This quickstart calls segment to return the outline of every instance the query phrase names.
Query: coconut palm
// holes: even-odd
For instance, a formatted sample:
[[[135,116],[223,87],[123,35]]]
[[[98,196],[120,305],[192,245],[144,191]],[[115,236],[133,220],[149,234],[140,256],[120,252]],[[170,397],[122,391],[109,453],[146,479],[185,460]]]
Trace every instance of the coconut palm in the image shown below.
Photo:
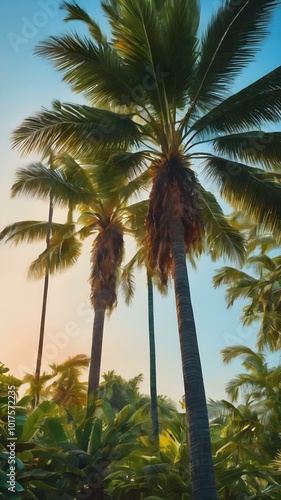
[[[227,307],[231,307],[235,301],[240,298],[250,300],[243,308],[243,314],[241,319],[246,326],[258,321],[261,323],[257,336],[257,347],[259,351],[268,348],[273,351],[278,350],[281,345],[281,338],[280,334],[281,324],[281,260],[280,256],[271,258],[265,254],[260,254],[248,258],[247,262],[245,267],[255,272],[251,274],[233,267],[226,266],[220,269],[215,275],[213,281],[215,288],[222,284],[228,285],[226,292]]]
[[[271,133],[260,129],[280,120],[280,66],[238,92],[233,91],[234,80],[252,59],[268,32],[269,21],[279,2],[275,0],[242,0],[238,2],[223,1],[201,37],[198,31],[200,15],[198,0],[163,1],[149,0],[112,0],[101,3],[111,27],[111,39],[102,33],[96,22],[75,3],[64,2],[68,20],[83,20],[89,29],[90,37],[85,39],[75,33],[50,38],[38,46],[37,53],[53,61],[73,90],[85,95],[90,105],[61,104],[57,100],[50,110],[44,110],[23,122],[14,133],[14,146],[27,153],[35,150],[44,151],[49,142],[74,154],[101,155],[105,148],[117,149],[114,163],[129,174],[138,167],[151,170],[152,184],[147,220],[147,260],[151,270],[158,271],[164,284],[171,273],[174,279],[189,431],[193,493],[195,499],[217,498],[211,454],[206,403],[186,266],[186,252],[192,252],[200,247],[202,240],[207,243],[214,258],[224,255],[241,261],[243,254],[243,241],[237,231],[229,225],[215,196],[205,189],[194,172],[202,166],[206,175],[225,200],[238,210],[251,213],[257,222],[272,230],[279,226],[281,211],[281,186],[275,181],[279,175],[272,170],[280,165],[280,132]],[[249,147],[254,140],[261,142],[262,148]],[[110,172],[110,164],[104,169]]]
[[[129,218],[129,222],[134,232],[134,237],[137,244],[137,251],[130,261],[127,263],[122,272],[121,283],[126,304],[130,305],[133,297],[135,285],[133,275],[134,267],[146,266],[147,289],[148,317],[149,349],[150,373],[150,387],[151,407],[152,433],[157,443],[159,443],[159,428],[158,413],[157,390],[156,363],[155,330],[154,332],[154,302],[153,279],[151,273],[146,265],[145,252],[143,242],[145,235],[144,226],[145,228],[145,219],[147,211],[147,200],[144,200],[129,207],[128,210],[132,209]],[[162,286],[161,292],[164,291]]]
[[[237,401],[239,395],[243,395],[246,402],[250,402],[260,414],[260,420],[267,428],[277,432],[280,428],[281,422],[280,400],[281,390],[280,380],[281,370],[280,366],[269,368],[265,355],[261,353],[256,353],[246,346],[240,345],[228,347],[222,350],[223,361],[228,363],[237,357],[243,357],[242,365],[246,368],[248,373],[244,374],[240,374],[228,383],[226,387],[226,391],[233,401]]]
[[[86,407],[87,387],[87,382],[80,382],[81,371],[86,368],[88,368],[90,359],[83,355],[76,355],[75,357],[69,358],[64,362],[59,364],[54,363],[50,365],[52,372],[52,384],[48,386],[45,396],[51,396],[51,399],[60,405],[65,406],[75,405],[81,407]]]
[[[73,183],[79,178],[79,184],[83,183],[90,193],[90,185],[92,189],[92,196],[88,203],[80,205],[80,216],[77,223],[83,226],[76,233],[83,239],[94,235],[91,253],[91,273],[89,278],[91,289],[91,300],[94,311],[93,333],[89,373],[88,396],[88,409],[89,415],[93,404],[93,400],[96,396],[99,388],[102,347],[105,316],[106,312],[110,313],[117,304],[117,289],[119,272],[124,253],[124,234],[131,234],[131,229],[125,224],[129,215],[127,211],[128,200],[140,186],[145,186],[149,178],[146,173],[136,176],[130,181],[124,178],[124,175],[117,170],[109,179],[105,179],[99,168],[99,161],[83,169],[77,161],[72,158],[71,172],[73,176]],[[107,161],[111,159],[109,154]],[[130,211],[133,212],[133,206]]]
[[[71,185],[59,167],[61,159],[51,151],[48,166],[41,163],[33,163],[24,168],[19,169],[16,173],[16,179],[11,189],[11,196],[25,195],[49,201],[48,222],[31,220],[16,222],[5,227],[0,234],[0,238],[17,245],[21,242],[32,242],[46,238],[46,248],[30,266],[28,274],[29,278],[44,278],[43,296],[41,314],[38,349],[34,381],[35,393],[34,405],[38,405],[39,401],[40,386],[39,382],[41,371],[48,292],[50,274],[58,270],[63,270],[74,264],[80,254],[80,244],[73,234],[73,222],[72,217],[74,205],[86,199],[86,192],[82,195],[77,187]],[[54,204],[62,204],[68,207],[67,225],[53,222]]]

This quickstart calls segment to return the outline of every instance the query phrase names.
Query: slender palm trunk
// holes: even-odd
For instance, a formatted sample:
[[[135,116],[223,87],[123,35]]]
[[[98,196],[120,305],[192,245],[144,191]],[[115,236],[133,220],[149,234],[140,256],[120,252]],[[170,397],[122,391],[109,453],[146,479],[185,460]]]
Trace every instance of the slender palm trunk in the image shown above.
[[[191,481],[194,500],[217,500],[218,496],[216,486],[211,447],[210,433],[205,393],[194,319],[186,263],[186,259],[182,224],[174,217],[171,221],[172,247],[172,253],[174,268],[174,281],[179,333],[183,372],[188,429],[190,457]]]
[[[148,311],[149,333],[150,360],[150,385],[151,407],[152,428],[153,434],[158,445],[159,443],[159,433],[158,410],[157,394],[156,373],[156,354],[155,345],[154,322],[154,314],[153,291],[153,285],[150,273],[147,270],[147,278],[148,300]]]
[[[44,281],[43,298],[42,305],[40,326],[39,341],[35,374],[35,407],[39,404],[40,393],[39,382],[41,371],[42,358],[44,338],[45,328],[45,323],[47,303],[49,281],[50,269],[50,243],[52,226],[53,212],[53,196],[50,190],[48,223],[46,239],[46,271]]]
[[[100,371],[102,351],[103,336],[105,313],[106,308],[105,305],[98,305],[95,310],[92,341],[91,356],[88,384],[88,393],[87,414],[89,417],[89,414],[93,408],[94,400],[98,393],[100,378]]]

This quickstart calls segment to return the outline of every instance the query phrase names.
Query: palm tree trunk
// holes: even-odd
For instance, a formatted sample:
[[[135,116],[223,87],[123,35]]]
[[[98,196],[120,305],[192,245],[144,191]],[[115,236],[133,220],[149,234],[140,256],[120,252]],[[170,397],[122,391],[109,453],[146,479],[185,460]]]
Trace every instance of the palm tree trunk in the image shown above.
[[[41,315],[40,328],[39,337],[39,341],[35,374],[35,407],[39,404],[40,393],[39,382],[41,371],[42,358],[44,338],[45,328],[45,323],[48,291],[50,270],[50,243],[52,226],[53,212],[53,196],[50,190],[48,223],[46,239],[46,258],[47,262],[46,267],[46,271],[44,281],[43,297]]]
[[[150,273],[147,270],[147,278],[148,300],[148,311],[149,333],[150,360],[150,385],[151,407],[152,429],[153,435],[155,438],[157,446],[159,443],[159,433],[158,410],[157,394],[156,373],[156,356],[155,345],[154,322],[154,315],[153,292],[153,285]]]
[[[106,308],[105,305],[99,305],[95,310],[92,341],[91,357],[89,373],[88,386],[88,394],[87,413],[88,417],[90,412],[93,408],[94,400],[98,393],[100,378],[100,371],[102,351],[103,334],[104,326],[105,312]]]
[[[218,500],[212,456],[210,434],[206,400],[194,318],[189,287],[182,223],[174,216],[171,221],[172,247],[172,254],[174,269],[173,273],[179,333],[184,382],[190,456],[190,467],[193,496],[194,500]]]

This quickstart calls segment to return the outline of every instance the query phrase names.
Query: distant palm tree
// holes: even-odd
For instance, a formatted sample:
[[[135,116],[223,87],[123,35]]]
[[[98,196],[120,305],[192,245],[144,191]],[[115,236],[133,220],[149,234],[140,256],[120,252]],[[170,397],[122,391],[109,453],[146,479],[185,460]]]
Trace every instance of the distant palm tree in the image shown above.
[[[52,372],[52,383],[48,386],[48,390],[45,393],[46,397],[51,396],[52,400],[63,406],[67,406],[74,405],[82,407],[86,407],[87,397],[87,382],[81,382],[80,378],[82,370],[88,368],[90,359],[83,355],[77,355],[68,359],[64,362],[59,364],[54,363],[50,365]]]
[[[18,169],[15,181],[11,189],[12,198],[18,195],[25,195],[49,201],[48,218],[47,222],[31,220],[27,221],[20,221],[9,225],[0,232],[0,240],[5,238],[7,242],[17,244],[21,242],[31,242],[46,238],[46,249],[30,266],[28,276],[34,278],[44,277],[44,283],[37,358],[36,364],[34,386],[36,388],[34,401],[35,405],[39,405],[40,386],[39,382],[41,371],[46,315],[49,280],[50,273],[67,268],[75,263],[80,253],[81,244],[76,239],[73,234],[73,223],[72,216],[73,206],[84,199],[77,188],[72,187],[58,165],[60,159],[50,152],[49,167],[41,163],[32,163],[27,168]],[[65,204],[68,208],[68,218],[67,225],[54,223],[53,219],[54,203]]]
[[[262,127],[280,121],[281,66],[235,94],[232,87],[235,79],[252,59],[267,34],[272,13],[279,4],[277,0],[242,0],[238,2],[223,1],[202,35],[198,32],[200,16],[198,1],[110,0],[101,4],[112,28],[110,41],[86,12],[75,3],[64,2],[68,20],[81,20],[85,22],[91,38],[82,37],[75,33],[50,38],[38,46],[37,53],[51,59],[75,92],[82,92],[90,102],[89,106],[55,102],[53,107],[25,120],[15,132],[13,145],[26,152],[36,150],[45,151],[46,145],[51,143],[74,154],[102,155],[104,150],[117,151],[113,164],[129,174],[137,168],[147,169],[151,172],[152,185],[146,226],[148,261],[151,270],[157,271],[165,284],[170,274],[174,278],[190,446],[192,487],[195,500],[204,498],[217,499],[217,494],[212,459],[207,409],[186,265],[186,252],[197,251],[206,241],[214,258],[226,255],[241,262],[244,251],[243,239],[225,218],[215,196],[204,189],[194,172],[200,168],[219,191],[222,197],[236,209],[250,213],[256,220],[272,230],[280,226],[281,208],[281,186],[274,180],[279,176],[272,171],[280,167],[280,133],[262,132]],[[254,139],[259,147],[251,147]],[[103,167],[110,173],[110,164]]]
[[[223,362],[228,363],[238,357],[242,357],[243,361],[242,364],[246,369],[247,373],[240,374],[232,380],[229,381],[226,387],[226,391],[233,401],[237,401],[239,395],[244,397],[246,403],[251,403],[252,407],[260,414],[260,420],[267,429],[278,433],[278,429],[281,421],[281,410],[280,406],[281,388],[280,384],[281,376],[281,366],[273,367],[269,367],[266,361],[266,356],[260,352],[256,353],[246,346],[240,345],[228,347],[222,350]],[[279,438],[279,447],[281,441]]]
[[[146,267],[147,289],[148,316],[149,350],[150,372],[150,387],[151,407],[152,433],[158,444],[159,442],[159,428],[158,413],[157,390],[156,361],[155,335],[154,326],[154,305],[153,282],[152,276],[146,264],[146,254],[143,242],[145,237],[145,219],[147,211],[148,200],[144,200],[128,207],[129,216],[128,221],[132,229],[137,246],[137,251],[130,261],[123,267],[121,278],[121,284],[126,304],[130,305],[133,297],[135,285],[134,284],[133,272],[135,267]],[[164,293],[164,287],[161,287],[158,279],[158,286]],[[165,286],[165,291],[168,289]]]
[[[223,284],[228,286],[226,293],[227,306],[230,307],[238,299],[249,299],[249,301],[243,308],[243,314],[241,319],[246,326],[258,321],[261,323],[257,338],[257,347],[259,351],[268,348],[273,351],[280,349],[281,343],[281,256],[271,258],[265,254],[260,254],[248,258],[245,268],[254,271],[253,275],[239,269],[232,267],[226,266],[220,269],[215,275],[213,279],[214,286],[217,287]]]

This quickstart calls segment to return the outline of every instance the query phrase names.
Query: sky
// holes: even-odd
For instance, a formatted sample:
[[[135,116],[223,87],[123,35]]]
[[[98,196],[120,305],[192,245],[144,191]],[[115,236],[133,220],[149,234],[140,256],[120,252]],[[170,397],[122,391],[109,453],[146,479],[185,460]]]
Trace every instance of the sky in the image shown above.
[[[72,94],[70,90],[61,80],[62,76],[47,61],[33,55],[34,46],[48,36],[66,32],[71,27],[63,22],[63,15],[57,0],[1,0],[0,8],[1,66],[0,91],[1,121],[0,125],[1,151],[0,186],[0,230],[10,223],[20,220],[47,220],[47,203],[21,197],[10,199],[10,190],[17,169],[28,165],[39,157],[31,156],[22,158],[17,151],[11,148],[11,133],[24,119],[45,107],[49,107],[54,98],[66,102],[84,102],[81,96]],[[27,281],[27,272],[29,265],[44,249],[44,242],[30,245],[24,244],[14,247],[7,243],[0,243],[0,304],[1,360],[16,377],[22,378],[25,372],[33,373],[35,369],[43,289],[43,281]],[[189,269],[191,291],[204,379],[207,398],[218,399],[225,398],[225,384],[242,370],[238,359],[230,365],[223,365],[220,350],[231,344],[242,344],[255,348],[256,327],[244,328],[239,321],[242,303],[238,302],[232,309],[226,309],[223,287],[214,291],[212,284],[213,271],[224,265],[223,261],[212,263],[207,256],[199,261],[196,271]],[[52,277],[50,281],[46,325],[46,333],[42,368],[47,369],[49,364],[63,362],[69,356],[80,354],[90,355],[93,317],[93,311],[89,303],[89,284],[91,240],[84,243],[83,252],[76,265],[66,272]],[[106,321],[105,326],[101,373],[113,370],[127,379],[142,373],[145,378],[140,390],[149,394],[149,366],[146,273],[138,271],[135,278],[136,291],[132,306],[128,309],[119,293],[117,308]],[[155,291],[155,333],[156,337],[158,392],[178,402],[184,394],[174,297],[172,287],[167,297],[161,297]],[[238,80],[236,88],[244,86],[280,65],[280,39],[281,7],[279,6],[271,26],[271,33],[254,61]],[[99,23],[102,29],[107,28],[101,13],[99,0],[78,0],[79,5],[87,10]],[[219,0],[202,0],[202,27],[207,22],[211,13],[220,4]],[[133,252],[133,243],[126,239],[126,256],[128,261]],[[54,219],[62,222],[65,214],[55,209]],[[79,23],[77,29],[82,30]]]

